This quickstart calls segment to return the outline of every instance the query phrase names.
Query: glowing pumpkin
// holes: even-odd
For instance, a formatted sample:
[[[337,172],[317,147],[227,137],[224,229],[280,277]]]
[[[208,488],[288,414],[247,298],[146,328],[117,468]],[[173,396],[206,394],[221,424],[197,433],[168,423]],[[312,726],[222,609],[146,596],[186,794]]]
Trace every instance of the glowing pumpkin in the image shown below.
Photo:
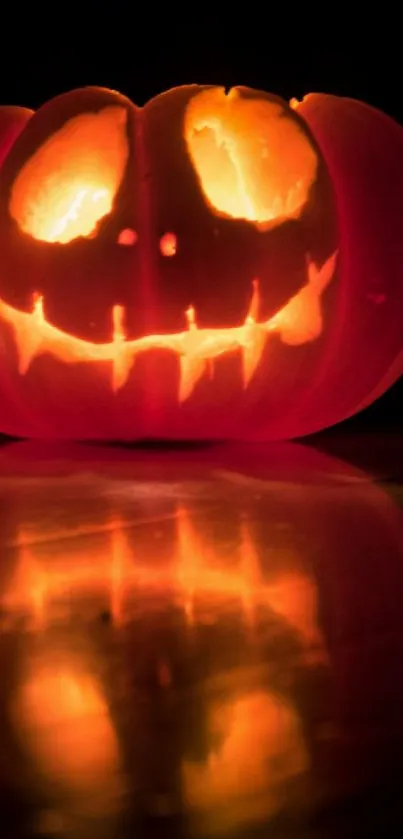
[[[403,321],[401,281],[403,245],[400,229],[403,208],[402,129],[387,117],[363,104],[326,96],[314,96],[290,106],[274,96],[245,89],[186,86],[162,94],[140,109],[118,93],[96,88],[78,90],[52,100],[31,117],[11,147],[0,172],[0,429],[16,435],[61,438],[134,439],[144,437],[185,438],[262,438],[295,436],[312,432],[352,414],[379,395],[401,373]],[[0,140],[16,122],[15,113],[0,126]]]

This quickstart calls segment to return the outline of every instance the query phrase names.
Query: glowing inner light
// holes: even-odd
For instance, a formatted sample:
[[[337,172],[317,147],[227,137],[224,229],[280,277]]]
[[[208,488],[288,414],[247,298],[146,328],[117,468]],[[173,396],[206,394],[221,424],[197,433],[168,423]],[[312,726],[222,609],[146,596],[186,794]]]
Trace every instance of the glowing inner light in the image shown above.
[[[67,243],[76,238],[91,236],[96,230],[97,223],[111,212],[116,194],[122,181],[129,154],[129,149],[126,131],[127,113],[122,106],[109,106],[96,113],[79,115],[66,122],[59,130],[43,143],[21,169],[12,187],[9,206],[10,215],[24,232],[39,240],[50,242]]]
[[[135,244],[138,240],[138,235],[136,231],[130,228],[126,228],[121,230],[118,236],[117,240],[118,244],[126,246],[131,246]]]
[[[160,242],[160,248],[161,254],[168,257],[173,256],[177,253],[177,238],[174,233],[168,232],[161,237]]]
[[[285,219],[298,217],[307,201],[309,190],[316,178],[318,160],[314,148],[294,118],[281,103],[256,99],[246,99],[234,88],[227,97],[223,89],[211,89],[198,94],[188,104],[184,122],[184,136],[190,158],[198,176],[202,190],[209,204],[219,214],[253,222],[263,228]]]
[[[178,397],[180,402],[186,401],[191,395],[200,379],[210,373],[215,360],[229,353],[241,352],[243,387],[247,387],[255,374],[270,334],[277,334],[283,343],[296,346],[316,339],[321,333],[323,327],[321,305],[321,296],[334,274],[337,256],[336,252],[319,268],[307,258],[307,284],[279,311],[266,321],[260,320],[260,298],[259,280],[253,280],[251,299],[243,323],[233,327],[217,328],[198,328],[196,308],[191,304],[185,312],[187,328],[177,333],[149,335],[126,341],[124,307],[117,305],[112,309],[112,340],[103,344],[87,341],[64,332],[47,321],[42,295],[34,295],[32,313],[22,312],[0,299],[0,317],[13,328],[18,356],[18,370],[21,375],[26,374],[34,358],[48,353],[66,363],[95,362],[112,362],[112,387],[114,392],[119,391],[126,383],[137,356],[145,352],[156,349],[173,353],[178,357],[180,371]]]
[[[115,513],[100,524],[83,525],[81,521],[63,528],[58,521],[44,532],[41,525],[32,529],[20,528],[13,546],[18,550],[18,563],[5,591],[0,598],[0,608],[10,613],[28,611],[35,629],[44,629],[60,616],[59,608],[62,603],[71,604],[78,598],[91,592],[106,598],[104,603],[117,624],[124,620],[126,605],[132,602],[133,593],[140,598],[148,591],[171,592],[182,605],[188,620],[192,623],[203,598],[232,596],[239,599],[241,613],[246,624],[252,626],[262,603],[293,628],[308,650],[322,651],[323,641],[318,620],[318,598],[314,581],[303,571],[297,569],[286,571],[267,580],[262,572],[259,548],[249,522],[245,519],[241,522],[239,543],[230,556],[218,546],[209,531],[205,532],[198,518],[183,504],[176,511],[169,561],[165,566],[155,562],[144,545],[134,554],[130,539],[130,526]],[[49,703],[48,710],[40,699],[36,705],[46,715],[51,707],[54,717],[64,711],[61,701]],[[93,540],[94,532],[100,535],[101,541]],[[62,690],[68,691],[66,682]]]
[[[13,714],[24,746],[43,778],[59,784],[75,803],[82,798],[84,808],[102,812],[109,809],[108,797],[115,791],[117,771],[119,767],[119,746],[107,704],[102,693],[100,684],[85,672],[85,662],[78,667],[72,654],[59,655],[53,663],[51,652],[48,656],[44,655],[34,659],[32,664],[28,666],[24,681],[13,706]]]
[[[274,693],[255,690],[245,695],[211,703],[208,716],[208,727],[211,746],[208,758],[205,763],[184,762],[182,767],[185,796],[188,806],[206,819],[212,833],[224,833],[240,824],[269,817],[278,811],[283,803],[286,784],[308,770],[310,762],[300,718],[296,708]]]

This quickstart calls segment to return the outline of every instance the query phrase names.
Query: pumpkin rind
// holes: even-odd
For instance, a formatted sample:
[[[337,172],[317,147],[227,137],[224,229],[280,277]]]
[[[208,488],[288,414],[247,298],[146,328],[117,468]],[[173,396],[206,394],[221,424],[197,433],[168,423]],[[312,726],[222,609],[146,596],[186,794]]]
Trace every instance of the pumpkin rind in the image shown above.
[[[396,364],[403,332],[397,273],[403,264],[403,246],[391,247],[397,232],[403,174],[397,171],[402,139],[401,127],[372,109],[332,97],[310,97],[293,109],[271,95],[239,87],[228,94],[219,88],[187,86],[163,93],[140,110],[122,95],[96,87],[77,90],[51,101],[33,116],[8,153],[0,173],[0,330],[4,359],[0,371],[1,429],[15,435],[69,439],[208,438],[268,439],[303,435],[345,418],[385,386],[401,369]],[[233,195],[227,202],[225,190],[207,186],[200,155],[205,147],[210,176],[212,160]],[[377,211],[369,199],[371,190],[385,205],[390,174],[396,182],[392,204],[383,208],[380,237],[375,236]],[[52,189],[67,159],[76,196],[68,203],[69,180],[55,202]],[[290,167],[295,167],[295,191],[288,184]],[[372,139],[362,154],[362,143],[368,134]],[[90,216],[80,228],[83,207]]]

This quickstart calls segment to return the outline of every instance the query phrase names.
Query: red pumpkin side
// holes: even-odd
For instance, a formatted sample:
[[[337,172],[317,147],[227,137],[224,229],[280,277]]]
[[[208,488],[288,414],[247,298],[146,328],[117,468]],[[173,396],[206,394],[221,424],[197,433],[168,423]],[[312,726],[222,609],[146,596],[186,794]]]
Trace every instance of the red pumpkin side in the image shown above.
[[[307,123],[315,136],[328,167],[336,195],[340,246],[340,292],[337,316],[339,324],[338,335],[322,369],[318,373],[295,420],[284,429],[286,434],[306,434],[331,425],[365,408],[382,395],[400,376],[403,370],[403,246],[402,229],[403,207],[403,129],[385,114],[361,102],[322,94],[312,94],[297,104],[297,111]]]
[[[26,108],[15,106],[0,106],[0,166],[2,165],[9,151],[17,138],[34,112]]]

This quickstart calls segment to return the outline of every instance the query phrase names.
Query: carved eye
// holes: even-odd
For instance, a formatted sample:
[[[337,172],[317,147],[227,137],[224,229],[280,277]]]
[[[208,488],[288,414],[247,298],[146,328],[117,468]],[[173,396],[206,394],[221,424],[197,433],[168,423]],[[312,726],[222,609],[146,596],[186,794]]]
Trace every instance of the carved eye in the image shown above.
[[[184,136],[190,158],[198,176],[202,191],[208,203],[217,214],[249,221],[264,229],[286,218],[298,218],[307,199],[310,188],[316,177],[318,161],[315,149],[294,118],[288,116],[286,108],[280,102],[250,98],[242,98],[235,88],[228,95],[221,89],[211,89],[197,95],[189,102],[184,121]]]
[[[79,237],[89,237],[95,233],[98,222],[111,212],[114,200],[122,180],[129,155],[129,148],[126,131],[127,111],[121,106],[109,106],[96,113],[79,115],[69,120],[55,133],[44,142],[21,169],[12,187],[9,208],[10,214],[24,232],[36,239],[48,242],[67,243]]]

